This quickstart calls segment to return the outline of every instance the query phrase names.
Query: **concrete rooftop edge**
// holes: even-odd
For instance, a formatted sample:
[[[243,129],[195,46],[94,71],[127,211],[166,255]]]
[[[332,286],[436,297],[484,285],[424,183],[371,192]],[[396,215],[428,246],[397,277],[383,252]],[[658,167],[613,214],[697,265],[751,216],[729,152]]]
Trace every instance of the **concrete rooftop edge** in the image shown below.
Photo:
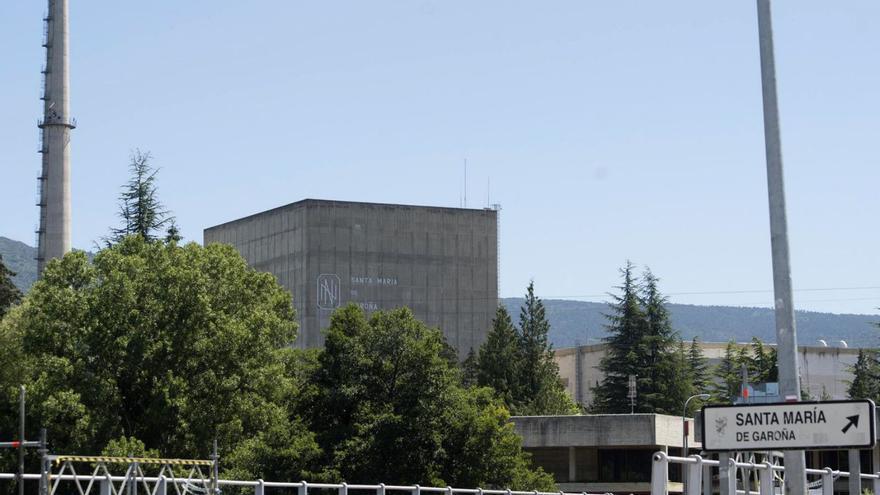
[[[355,201],[333,200],[307,198],[304,199],[255,213],[249,215],[208,227],[204,229],[206,231],[225,226],[248,220],[269,214],[289,209],[294,209],[313,205],[330,206],[350,206],[373,207],[398,208],[410,208],[414,209],[474,213],[497,212],[497,210],[488,207],[480,208],[467,208],[403,204],[363,202]]]

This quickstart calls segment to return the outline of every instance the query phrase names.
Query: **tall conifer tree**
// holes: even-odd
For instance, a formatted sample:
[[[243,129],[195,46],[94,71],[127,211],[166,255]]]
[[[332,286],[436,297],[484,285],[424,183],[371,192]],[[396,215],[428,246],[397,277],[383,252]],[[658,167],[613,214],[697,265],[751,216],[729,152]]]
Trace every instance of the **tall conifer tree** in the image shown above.
[[[512,413],[516,413],[520,392],[518,362],[519,364],[519,335],[511,320],[510,315],[502,304],[497,308],[492,328],[489,333],[478,354],[476,376],[478,385],[491,387],[504,402]]]
[[[640,405],[640,409],[650,412],[670,414],[677,414],[687,398],[693,390],[693,386],[683,346],[672,326],[666,306],[666,298],[659,292],[658,280],[648,268],[642,276],[642,298],[645,322],[644,326],[643,345],[638,347],[644,350],[644,367],[651,371],[639,381],[642,388]]]
[[[155,240],[157,232],[164,228],[171,226],[167,233],[167,240],[179,240],[179,231],[174,223],[174,219],[159,201],[157,193],[156,178],[157,170],[149,163],[152,158],[150,153],[136,150],[132,153],[129,167],[131,176],[128,183],[124,186],[119,198],[120,202],[119,216],[122,221],[122,227],[112,229],[112,235],[107,244],[116,243],[126,236],[136,234],[149,241]]]
[[[741,383],[740,362],[738,358],[738,352],[735,342],[731,340],[726,344],[724,356],[720,362],[716,367],[714,371],[715,379],[710,386],[710,392],[712,396],[712,401],[716,403],[729,404],[738,396],[739,388]]]
[[[534,282],[530,282],[520,314],[519,345],[519,387],[520,399],[513,402],[522,404],[520,414],[536,415],[551,414],[569,414],[577,411],[577,407],[565,391],[560,378],[554,352],[548,338],[550,326],[547,320],[543,303],[534,293]]]
[[[643,379],[651,371],[646,369],[642,359],[644,355],[644,343],[642,337],[644,333],[645,319],[638,296],[638,285],[633,273],[633,264],[629,260],[621,271],[622,285],[618,286],[620,293],[611,295],[610,313],[605,315],[608,321],[606,328],[609,335],[604,339],[608,346],[607,354],[600,361],[600,368],[604,375],[603,379],[594,389],[594,401],[590,409],[598,413],[621,413],[630,411],[630,401],[627,397],[629,375],[635,375]]]
[[[688,349],[688,363],[693,383],[695,389],[695,393],[702,393],[707,391],[709,384],[709,374],[708,359],[704,356],[700,347],[698,338],[694,337]]]

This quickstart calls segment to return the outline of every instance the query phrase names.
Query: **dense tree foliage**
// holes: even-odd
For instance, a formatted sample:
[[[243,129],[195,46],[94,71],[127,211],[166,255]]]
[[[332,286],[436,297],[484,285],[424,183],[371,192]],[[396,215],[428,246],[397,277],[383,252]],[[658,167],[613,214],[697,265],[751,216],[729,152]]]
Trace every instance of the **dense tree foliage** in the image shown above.
[[[628,377],[632,375],[644,377],[645,368],[642,359],[644,352],[645,317],[639,298],[637,281],[633,272],[633,265],[629,261],[621,271],[622,285],[618,287],[620,294],[611,294],[610,313],[606,315],[609,323],[606,327],[609,335],[605,340],[608,345],[608,351],[599,364],[605,378],[594,388],[594,400],[592,411],[602,413],[630,412],[630,401],[627,397],[628,387]]]
[[[737,347],[735,342],[731,341],[726,344],[724,355],[719,364],[715,367],[714,374],[715,381],[710,385],[711,400],[716,403],[729,404],[733,402],[740,392],[741,382],[741,370]]]
[[[703,354],[698,338],[694,337],[689,346],[687,352],[688,366],[693,384],[694,389],[694,393],[704,393],[708,391],[711,378],[708,360]]]
[[[51,262],[23,302],[0,325],[3,407],[7,413],[15,407],[17,383],[27,384],[29,392],[29,424],[46,426],[55,452],[97,453],[126,439],[127,445],[139,441],[167,456],[206,457],[215,438],[231,453],[248,439],[258,439],[270,432],[297,439],[301,461],[318,448],[308,431],[290,414],[286,401],[298,383],[285,369],[297,330],[289,294],[268,274],[255,272],[231,246],[190,244],[182,247],[132,236],[97,254],[92,265],[83,253],[74,252]]]
[[[880,403],[880,364],[878,361],[876,352],[872,350],[860,349],[858,355],[856,363],[852,367],[853,378],[848,389],[848,394],[851,399],[870,399]]]
[[[562,384],[554,357],[554,352],[548,338],[549,326],[542,301],[534,294],[534,282],[528,286],[525,300],[520,310],[519,329],[514,325],[505,307],[499,307],[486,341],[481,347],[476,364],[477,383],[481,386],[490,387],[514,415],[572,414],[578,412],[578,407],[567,394]]]
[[[559,376],[558,367],[555,361],[553,350],[548,338],[550,326],[547,320],[543,303],[534,293],[534,281],[528,285],[524,303],[520,311],[519,324],[519,382],[521,386],[518,413],[528,415],[559,414],[570,414],[576,412],[577,408],[566,393]]]
[[[620,294],[613,294],[608,318],[608,352],[599,365],[605,377],[594,389],[593,411],[604,413],[630,412],[628,376],[636,375],[637,390],[636,411],[672,414],[679,414],[686,399],[695,392],[692,368],[688,354],[671,324],[666,306],[666,300],[657,287],[658,279],[647,269],[639,282],[633,272],[634,266],[628,262],[621,271],[622,285],[618,287]]]
[[[71,253],[50,263],[27,297],[0,322],[0,431],[14,431],[18,384],[27,383],[29,394],[28,424],[47,426],[53,452],[206,458],[217,438],[226,475],[244,478],[433,484],[553,490],[553,479],[541,470],[532,469],[504,405],[490,389],[462,385],[461,372],[440,332],[426,327],[406,309],[375,313],[369,319],[355,306],[340,309],[333,317],[325,350],[296,351],[291,348],[297,329],[289,293],[270,275],[252,270],[232,247],[216,244],[205,247],[131,235],[98,252],[92,264],[83,253]],[[2,458],[0,469],[13,470],[12,459]]]
[[[7,268],[2,259],[2,255],[0,255],[0,320],[5,314],[9,308],[18,303],[21,299],[21,293],[11,279],[16,274]]]
[[[427,327],[404,308],[388,312],[375,312],[368,319],[360,308],[350,305],[334,313],[326,336],[325,348],[319,355],[309,381],[311,388],[305,401],[311,426],[319,442],[325,449],[321,464],[324,468],[324,477],[364,482],[417,483],[439,485],[477,486],[552,487],[552,479],[542,472],[532,470],[510,423],[506,409],[487,389],[462,387],[459,368],[444,357],[444,341],[441,333]]]
[[[519,364],[519,334],[512,322],[508,312],[503,306],[499,306],[496,311],[496,315],[493,321],[493,325],[479,351],[477,366],[477,381],[478,385],[491,387],[513,413],[517,413],[517,408],[521,399]]]
[[[712,401],[716,403],[732,403],[742,394],[743,370],[747,371],[748,383],[755,384],[773,382],[778,381],[777,360],[776,348],[765,345],[760,339],[755,336],[750,344],[737,344],[733,341],[729,341],[726,346],[724,355],[719,363],[715,368],[713,374],[714,381],[710,382],[708,389],[712,396]],[[802,399],[811,400],[816,399],[802,392]]]

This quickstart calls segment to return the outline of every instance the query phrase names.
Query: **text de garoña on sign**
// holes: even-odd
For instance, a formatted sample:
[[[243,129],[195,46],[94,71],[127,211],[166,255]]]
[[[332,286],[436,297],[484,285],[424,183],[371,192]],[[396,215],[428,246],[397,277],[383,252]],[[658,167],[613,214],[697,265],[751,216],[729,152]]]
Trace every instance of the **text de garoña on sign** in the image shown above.
[[[870,448],[874,443],[874,404],[870,401],[831,401],[827,402],[792,403],[733,406],[707,406],[704,410],[703,433],[704,449],[709,450],[731,450],[798,449],[802,448],[817,449],[841,447],[854,448]]]

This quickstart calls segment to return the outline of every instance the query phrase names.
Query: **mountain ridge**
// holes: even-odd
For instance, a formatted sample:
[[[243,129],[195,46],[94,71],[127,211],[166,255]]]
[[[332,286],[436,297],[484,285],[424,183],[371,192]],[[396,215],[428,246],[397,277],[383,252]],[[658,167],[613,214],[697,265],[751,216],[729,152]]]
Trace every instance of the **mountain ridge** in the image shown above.
[[[697,337],[704,342],[749,341],[754,335],[768,343],[775,342],[774,314],[772,308],[723,306],[702,306],[672,303],[668,305],[673,326],[685,340]],[[806,311],[795,311],[800,345],[817,345],[820,338],[832,345],[843,339],[852,347],[880,347],[880,331],[874,324],[880,321],[880,314],[841,314]],[[550,342],[557,348],[599,342],[608,335],[605,327],[607,320],[603,315],[610,310],[606,303],[566,300],[548,299],[544,301],[548,319],[551,325]],[[12,281],[25,293],[37,279],[36,260],[36,249],[22,242],[0,236],[0,254],[8,268],[17,273]],[[516,323],[523,298],[500,298]]]

